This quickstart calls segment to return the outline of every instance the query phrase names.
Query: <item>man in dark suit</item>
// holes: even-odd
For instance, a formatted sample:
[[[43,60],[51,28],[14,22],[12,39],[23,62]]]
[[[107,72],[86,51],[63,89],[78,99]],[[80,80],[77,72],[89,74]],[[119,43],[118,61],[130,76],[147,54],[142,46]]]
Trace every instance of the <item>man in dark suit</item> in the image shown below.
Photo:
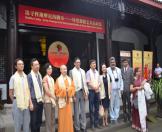
[[[29,85],[31,98],[33,106],[33,110],[31,112],[30,110],[30,115],[31,119],[30,120],[31,132],[40,132],[40,128],[42,123],[43,104],[43,92],[42,77],[40,73],[39,72],[40,66],[39,61],[35,58],[34,57],[31,61],[31,71],[28,75],[28,83]]]
[[[131,109],[130,94],[130,86],[133,82],[134,78],[133,72],[133,68],[130,67],[128,63],[128,60],[127,59],[123,59],[122,62],[123,67],[122,68],[121,70],[122,74],[124,87],[122,95],[123,107],[124,120],[126,123],[127,119],[129,122],[131,118]]]

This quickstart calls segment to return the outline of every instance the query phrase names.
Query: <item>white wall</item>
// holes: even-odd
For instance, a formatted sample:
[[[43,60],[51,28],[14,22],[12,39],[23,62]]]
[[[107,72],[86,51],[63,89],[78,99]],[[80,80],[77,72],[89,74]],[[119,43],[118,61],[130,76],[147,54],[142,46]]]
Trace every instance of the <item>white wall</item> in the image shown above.
[[[113,29],[112,36],[112,41],[118,41],[123,42],[134,43],[135,47],[135,49],[139,50],[143,50],[144,45],[148,44],[148,40],[146,36],[144,34],[137,30],[132,28],[125,27],[121,27],[119,28],[118,28],[114,30]]]

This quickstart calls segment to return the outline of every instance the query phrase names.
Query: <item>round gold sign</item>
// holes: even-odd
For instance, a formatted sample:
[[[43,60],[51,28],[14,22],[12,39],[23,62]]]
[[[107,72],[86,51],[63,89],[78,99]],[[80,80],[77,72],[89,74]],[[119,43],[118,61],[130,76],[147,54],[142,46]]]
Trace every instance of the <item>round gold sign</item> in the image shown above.
[[[50,62],[53,66],[58,68],[62,65],[64,64],[65,65],[67,64],[69,57],[69,53],[68,49],[64,43],[60,41],[56,41],[54,42],[49,46],[48,53],[48,58]]]

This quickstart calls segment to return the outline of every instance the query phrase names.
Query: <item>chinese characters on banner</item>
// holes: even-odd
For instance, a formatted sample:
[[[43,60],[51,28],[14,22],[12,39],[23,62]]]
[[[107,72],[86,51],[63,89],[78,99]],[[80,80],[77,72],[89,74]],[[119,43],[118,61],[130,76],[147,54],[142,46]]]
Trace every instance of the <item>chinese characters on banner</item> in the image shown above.
[[[56,11],[39,8],[34,7],[30,6],[20,5],[19,8],[18,20],[19,24],[28,24],[42,26],[53,27],[67,29],[78,30],[92,32],[104,33],[105,31],[104,20],[100,19],[92,18],[78,15]]]
[[[143,57],[143,68],[144,78],[148,80],[152,77],[152,71],[153,57],[153,52],[145,51],[144,50]]]
[[[134,70],[137,66],[138,67],[142,68],[142,51],[138,51],[134,50],[132,52],[132,56],[133,68]]]

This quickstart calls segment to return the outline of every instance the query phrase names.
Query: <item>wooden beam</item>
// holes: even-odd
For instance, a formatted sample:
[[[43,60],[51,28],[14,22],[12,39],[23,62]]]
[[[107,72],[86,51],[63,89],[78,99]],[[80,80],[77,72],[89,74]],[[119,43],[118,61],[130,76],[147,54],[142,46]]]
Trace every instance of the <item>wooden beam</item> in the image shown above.
[[[158,2],[156,2],[152,0],[132,0],[138,2],[152,6],[157,8],[162,9],[162,4]]]

